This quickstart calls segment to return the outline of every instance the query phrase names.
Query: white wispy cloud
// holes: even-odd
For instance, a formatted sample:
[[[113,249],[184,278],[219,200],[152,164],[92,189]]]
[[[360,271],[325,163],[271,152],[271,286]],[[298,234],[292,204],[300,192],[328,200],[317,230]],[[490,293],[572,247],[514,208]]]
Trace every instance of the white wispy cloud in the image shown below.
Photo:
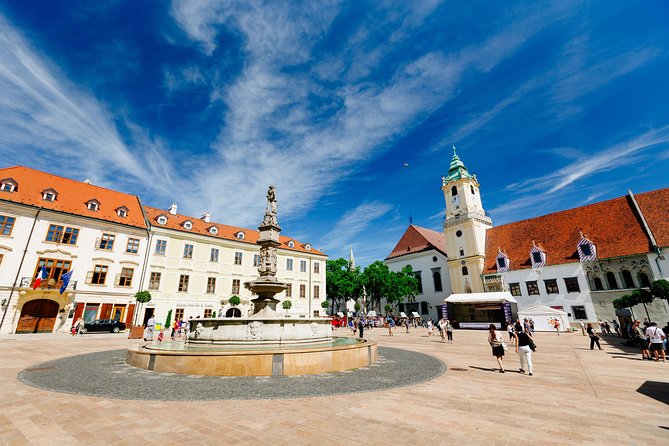
[[[143,150],[131,151],[123,141],[116,128],[115,119],[95,98],[73,85],[54,64],[39,53],[12,25],[4,16],[0,15],[0,144],[3,148],[0,157],[4,164],[25,164],[28,156],[33,167],[51,170],[55,162],[68,166],[70,177],[90,177],[101,183],[109,185],[117,183],[116,178],[159,192],[162,185],[169,185],[170,174],[161,183],[156,182],[156,173],[168,174],[170,167],[163,161],[165,152],[160,145],[145,137],[139,144]],[[133,129],[135,136],[144,135],[139,129]]]
[[[318,246],[322,246],[326,250],[339,250],[346,249],[353,244],[359,234],[366,230],[376,220],[387,214],[393,207],[393,205],[377,201],[363,203],[345,213],[337,222],[331,230],[322,239]]]

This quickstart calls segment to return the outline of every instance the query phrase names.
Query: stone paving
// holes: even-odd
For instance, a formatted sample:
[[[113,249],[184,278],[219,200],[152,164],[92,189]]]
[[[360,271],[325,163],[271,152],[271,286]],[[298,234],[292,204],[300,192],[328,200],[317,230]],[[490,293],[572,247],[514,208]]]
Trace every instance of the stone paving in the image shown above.
[[[3,360],[0,366],[0,444],[153,444],[347,444],[427,444],[500,445],[525,443],[534,445],[569,444],[667,444],[669,439],[669,364],[641,361],[638,352],[620,349],[618,339],[604,338],[603,351],[590,351],[588,338],[577,334],[538,333],[535,338],[539,349],[534,356],[535,375],[531,377],[517,373],[518,359],[512,350],[507,353],[505,374],[498,373],[483,331],[455,331],[455,344],[442,344],[438,337],[427,337],[424,330],[415,330],[407,335],[399,328],[391,338],[383,328],[365,333],[381,346],[401,348],[434,356],[447,364],[448,370],[433,380],[412,386],[373,392],[279,400],[157,401],[121,400],[52,392],[31,387],[17,380],[17,373],[43,362],[69,356],[123,348],[135,342],[114,335],[90,335],[79,338],[54,335],[1,338],[0,345]],[[164,393],[176,393],[167,384]]]

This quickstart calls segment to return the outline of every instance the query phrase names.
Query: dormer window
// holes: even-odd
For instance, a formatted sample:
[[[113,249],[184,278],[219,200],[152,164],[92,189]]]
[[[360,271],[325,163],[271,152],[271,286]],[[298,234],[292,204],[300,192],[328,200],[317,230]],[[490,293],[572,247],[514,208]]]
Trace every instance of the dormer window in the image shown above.
[[[294,248],[294,243],[291,239],[291,241],[289,241],[287,245],[288,245],[289,248]]]
[[[546,253],[538,246],[533,242],[533,246],[530,252],[530,258],[533,268],[540,268],[546,266]]]
[[[306,250],[309,251],[312,249],[312,248],[310,244],[306,244],[305,247]]]
[[[42,199],[48,201],[54,202],[57,197],[58,192],[53,189],[47,189],[42,192]]]
[[[165,225],[167,222],[167,217],[164,215],[159,215],[156,220],[158,224],[163,225]]]
[[[186,221],[183,223],[183,227],[187,230],[191,230],[193,226],[191,221]]]
[[[245,239],[245,235],[243,231],[239,231],[236,235],[235,233],[236,238],[240,240],[244,240]]]
[[[586,261],[597,260],[597,253],[595,244],[584,236],[582,233],[581,237],[577,245],[577,251],[581,262]]]
[[[88,210],[93,211],[98,211],[99,209],[100,204],[98,200],[94,199],[90,200],[86,203],[86,205]]]
[[[8,178],[0,180],[0,190],[2,191],[9,192],[13,192],[17,190],[18,186],[18,183],[13,179],[11,178]]]
[[[116,209],[116,212],[119,217],[126,218],[128,213],[128,209],[124,206],[123,206]]]
[[[500,250],[496,258],[496,262],[497,272],[500,273],[506,272],[509,270],[510,266],[510,262],[508,256]]]
[[[218,228],[214,226],[213,226],[208,229],[209,233],[213,235],[217,235],[218,233]]]

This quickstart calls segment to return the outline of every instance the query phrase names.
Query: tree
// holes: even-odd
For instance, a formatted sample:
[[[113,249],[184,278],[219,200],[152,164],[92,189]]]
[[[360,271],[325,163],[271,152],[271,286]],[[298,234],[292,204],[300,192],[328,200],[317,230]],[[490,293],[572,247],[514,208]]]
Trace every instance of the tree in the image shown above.
[[[211,316],[212,318],[216,318],[217,314],[216,311],[212,311],[212,315]]]
[[[651,319],[646,305],[652,303],[653,299],[653,295],[650,291],[643,289],[637,289],[628,294],[623,296],[619,299],[614,300],[614,308],[617,301],[619,305],[624,304],[628,304],[622,307],[632,307],[639,304],[642,304],[647,315],[647,318],[650,323]]]
[[[361,306],[357,301],[354,305],[354,309],[356,313],[360,311],[361,307]]]
[[[292,302],[289,300],[284,300],[282,304],[283,309],[287,310],[286,311],[287,314],[288,312],[292,306]]]
[[[400,272],[391,272],[389,278],[385,292],[386,302],[392,306],[391,313],[396,308],[399,303],[403,302],[406,297],[410,299],[418,293],[418,281],[414,276],[410,266],[406,266]]]
[[[232,295],[229,300],[229,304],[233,307],[234,307],[238,306],[241,302],[240,297],[236,295]]]
[[[664,279],[660,279],[653,282],[650,286],[650,291],[653,297],[669,301],[669,281]]]
[[[168,312],[165,322],[165,328],[167,328],[171,326],[172,309],[171,308]]]
[[[389,288],[389,284],[393,281],[389,268],[381,261],[376,261],[365,268],[362,274],[362,279],[371,307],[377,306],[379,312],[381,312],[381,299],[386,296]]]
[[[389,303],[387,303],[384,307],[384,308],[386,315],[388,315],[392,312],[393,308],[393,306]]]
[[[325,300],[321,302],[321,306],[327,313],[327,310],[330,305],[330,303],[326,300]]]
[[[136,302],[138,303],[137,307],[135,311],[135,317],[133,318],[133,322],[135,322],[136,316],[138,314],[138,310],[142,307],[144,306],[142,305],[151,301],[151,295],[149,291],[143,290],[145,291],[138,291],[135,295]]]
[[[331,308],[335,311],[335,308],[340,308],[342,303],[351,298],[357,299],[361,294],[362,286],[360,268],[355,268],[351,269],[348,260],[342,258],[326,261],[326,295],[332,302]]]

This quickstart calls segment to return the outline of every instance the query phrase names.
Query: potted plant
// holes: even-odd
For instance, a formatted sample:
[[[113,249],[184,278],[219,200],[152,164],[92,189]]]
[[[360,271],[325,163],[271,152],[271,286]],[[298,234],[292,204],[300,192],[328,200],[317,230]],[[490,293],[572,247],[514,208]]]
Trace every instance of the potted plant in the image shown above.
[[[287,310],[286,311],[286,314],[288,314],[288,312],[292,306],[292,302],[289,300],[284,300],[282,304],[283,309]]]

